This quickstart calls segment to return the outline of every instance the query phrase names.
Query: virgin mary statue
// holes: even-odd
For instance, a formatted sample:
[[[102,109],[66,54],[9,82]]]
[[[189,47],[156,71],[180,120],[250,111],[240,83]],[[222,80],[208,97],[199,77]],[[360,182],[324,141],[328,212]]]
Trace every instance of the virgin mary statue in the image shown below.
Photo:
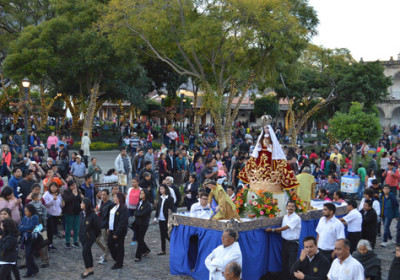
[[[270,192],[274,194],[274,197],[278,199],[278,206],[283,214],[285,206],[284,190],[288,190],[297,187],[299,184],[296,177],[287,162],[286,157],[276,136],[270,124],[272,119],[270,116],[262,116],[263,125],[262,130],[258,138],[257,143],[249,159],[243,169],[240,171],[238,176],[240,180],[250,186],[250,190],[254,192],[259,191]]]

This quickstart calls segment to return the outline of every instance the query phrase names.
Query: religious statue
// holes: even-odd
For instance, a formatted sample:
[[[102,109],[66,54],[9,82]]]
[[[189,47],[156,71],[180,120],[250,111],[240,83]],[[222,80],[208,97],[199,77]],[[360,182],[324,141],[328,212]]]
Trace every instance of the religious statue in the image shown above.
[[[262,130],[258,138],[257,143],[251,155],[245,166],[239,173],[238,178],[243,182],[250,185],[250,191],[255,192],[260,191],[273,193],[275,198],[278,199],[279,208],[284,211],[285,207],[284,190],[288,190],[297,187],[299,184],[295,175],[287,162],[286,157],[274,132],[270,125],[272,118],[269,116],[262,116],[263,125],[262,126]]]

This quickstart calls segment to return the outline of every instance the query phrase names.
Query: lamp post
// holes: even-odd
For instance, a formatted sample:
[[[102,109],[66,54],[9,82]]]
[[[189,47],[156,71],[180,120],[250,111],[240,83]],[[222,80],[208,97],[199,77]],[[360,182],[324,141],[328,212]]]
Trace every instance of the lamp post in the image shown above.
[[[165,93],[160,95],[161,99],[161,123],[160,121],[161,125],[161,144],[165,143],[164,142],[164,134],[163,136],[164,128],[164,100],[166,97]]]
[[[24,137],[24,146],[25,144],[24,155],[28,149],[28,114],[27,106],[28,98],[28,94],[30,86],[30,82],[28,78],[25,77],[22,81],[22,85],[24,89],[25,94],[25,98],[24,102],[25,104],[24,113],[24,132],[25,130]]]
[[[180,89],[180,113],[182,117],[181,125],[181,129],[180,133],[183,133],[184,132],[183,123],[183,100],[185,96],[185,89]]]
[[[61,129],[60,123],[60,119],[59,115],[62,109],[63,108],[59,108],[59,111],[57,112],[56,129],[56,136],[58,132],[59,134]],[[61,93],[58,93],[55,98],[59,99],[62,95]],[[56,107],[61,107],[61,105],[60,100],[57,100],[58,104],[56,105],[60,105]]]

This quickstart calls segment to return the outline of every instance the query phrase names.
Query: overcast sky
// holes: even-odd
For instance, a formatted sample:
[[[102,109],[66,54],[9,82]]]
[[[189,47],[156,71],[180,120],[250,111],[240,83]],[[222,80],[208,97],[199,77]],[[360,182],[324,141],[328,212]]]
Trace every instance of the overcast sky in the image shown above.
[[[328,48],[346,48],[350,50],[354,58],[358,61],[362,57],[364,61],[379,60],[389,60],[391,55],[395,60],[400,52],[400,0],[309,0],[310,5],[314,7],[317,12],[320,23],[318,27],[319,34],[313,38],[313,43]]]

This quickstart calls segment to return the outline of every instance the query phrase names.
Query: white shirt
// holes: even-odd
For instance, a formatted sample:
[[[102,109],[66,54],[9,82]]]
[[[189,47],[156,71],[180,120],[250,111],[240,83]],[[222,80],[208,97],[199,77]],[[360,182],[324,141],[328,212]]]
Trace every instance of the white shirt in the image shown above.
[[[163,213],[163,208],[164,204],[168,197],[168,195],[162,195],[161,197],[162,201],[161,205],[158,219],[161,221],[165,221],[165,217]]]
[[[380,204],[378,200],[373,200],[372,208],[376,211],[378,217],[379,217],[381,213]],[[364,198],[363,197],[359,205],[358,209],[360,212],[363,208],[364,203],[366,199]]]
[[[282,227],[286,226],[290,227],[289,228],[281,232],[281,235],[283,239],[288,240],[299,240],[301,229],[301,218],[295,213],[294,213],[290,215],[286,214],[283,219],[282,223]]]
[[[167,134],[168,136],[171,140],[175,140],[178,136],[178,135],[176,131],[172,131]]]
[[[115,205],[110,211],[109,226],[109,230],[114,230],[114,224],[115,214],[117,210],[119,207],[119,205]]]
[[[209,280],[223,280],[225,279],[222,274],[225,270],[225,268],[230,262],[235,261],[242,268],[242,256],[240,248],[238,242],[234,242],[231,246],[225,247],[222,245],[219,246],[210,253],[205,260],[205,264],[207,268],[210,272],[209,276]]]
[[[349,256],[349,257],[341,263],[339,259],[338,258],[334,260],[328,273],[327,277],[331,280],[363,280],[365,279],[364,270],[363,266],[355,259],[350,255]]]
[[[208,219],[210,218],[211,214],[211,210],[208,204],[204,207],[199,202],[192,204],[190,211],[190,216],[193,217]]]
[[[345,238],[344,227],[343,223],[338,219],[334,216],[327,222],[326,217],[321,217],[317,227],[316,230],[319,236],[318,243],[318,248],[324,250],[334,250],[334,246],[336,241],[341,238]]]
[[[348,228],[348,232],[361,232],[362,228],[362,216],[358,209],[353,209],[345,216],[342,218],[346,221]]]

